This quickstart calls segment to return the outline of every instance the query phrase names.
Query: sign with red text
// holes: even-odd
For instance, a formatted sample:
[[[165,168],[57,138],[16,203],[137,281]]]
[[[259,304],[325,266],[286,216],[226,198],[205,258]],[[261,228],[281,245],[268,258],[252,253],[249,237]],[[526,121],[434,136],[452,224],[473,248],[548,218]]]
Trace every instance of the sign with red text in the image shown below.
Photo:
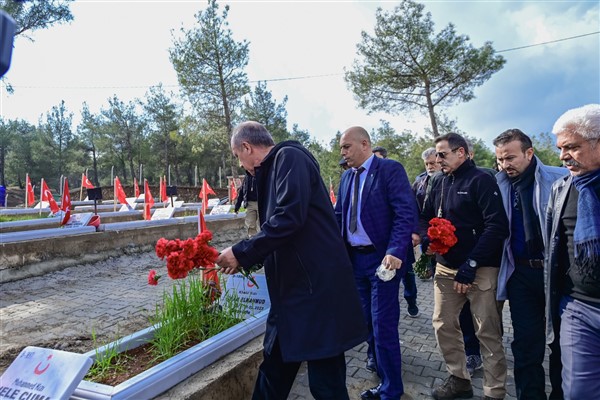
[[[85,355],[50,349],[28,346],[16,358],[0,378],[0,399],[24,399],[51,400],[68,399],[75,390],[93,363],[92,359]]]

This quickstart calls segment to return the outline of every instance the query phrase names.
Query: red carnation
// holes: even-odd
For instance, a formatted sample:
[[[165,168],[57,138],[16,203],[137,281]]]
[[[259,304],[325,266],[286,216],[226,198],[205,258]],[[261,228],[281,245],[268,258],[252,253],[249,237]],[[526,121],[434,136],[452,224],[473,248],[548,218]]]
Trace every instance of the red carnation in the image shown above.
[[[156,286],[160,277],[160,276],[157,275],[155,270],[150,270],[149,274],[148,275],[148,284],[151,285]]]

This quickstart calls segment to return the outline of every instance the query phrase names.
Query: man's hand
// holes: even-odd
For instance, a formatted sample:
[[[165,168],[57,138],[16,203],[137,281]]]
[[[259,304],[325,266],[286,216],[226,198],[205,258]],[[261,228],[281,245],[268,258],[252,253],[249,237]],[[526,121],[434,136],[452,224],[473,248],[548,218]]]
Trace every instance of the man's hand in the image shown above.
[[[474,281],[476,276],[476,272],[477,268],[469,266],[466,262],[460,266],[456,275],[454,279],[455,281],[453,286],[455,291],[462,294],[465,294],[471,286]]]
[[[384,258],[381,263],[383,265],[388,269],[400,269],[402,265],[402,260],[392,255],[387,254]]]
[[[228,247],[228,248],[222,251],[216,261],[216,264],[220,267],[220,271],[226,274],[234,274],[238,272],[241,268],[238,261],[235,256],[232,250],[232,247]]]

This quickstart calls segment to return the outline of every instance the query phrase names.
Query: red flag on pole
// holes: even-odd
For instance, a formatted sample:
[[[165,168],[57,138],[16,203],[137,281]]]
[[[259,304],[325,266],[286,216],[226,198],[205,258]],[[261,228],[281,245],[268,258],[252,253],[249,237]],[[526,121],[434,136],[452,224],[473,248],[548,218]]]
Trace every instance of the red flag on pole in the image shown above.
[[[59,208],[51,192],[44,179],[42,178],[41,182],[42,184],[42,190],[41,201],[45,201],[48,202],[52,213],[55,214],[59,211]]]
[[[134,176],[134,194],[137,200],[138,197],[139,199],[140,193],[140,189],[136,178]]]
[[[146,220],[150,220],[151,218],[151,209],[154,204],[154,200],[150,192],[148,183],[146,179],[144,181],[144,219]]]
[[[164,202],[168,201],[167,190],[167,184],[166,177],[164,177],[161,182],[162,182],[162,185],[160,189],[160,197],[162,202]]]
[[[118,177],[119,176],[116,176],[114,182],[114,190],[117,198],[121,204],[127,205],[126,195]]]
[[[333,186],[330,182],[330,191],[329,193],[331,202],[335,205],[337,200],[335,195]]]
[[[85,188],[89,189],[93,189],[94,187],[94,186],[90,180],[88,179],[86,175],[82,173],[82,186]]]
[[[28,174],[26,174],[26,207],[33,205],[35,203],[35,199],[33,187],[30,178]]]
[[[66,224],[70,218],[71,208],[71,200],[69,191],[67,178],[65,176],[63,191],[63,193],[61,201],[61,209],[64,213],[64,216],[60,224],[61,226]]]
[[[235,186],[235,180],[233,179],[231,180],[230,189],[230,203],[231,203],[236,199],[238,195],[237,190]]]
[[[208,199],[208,194],[210,194],[217,195],[214,191],[209,185],[206,180],[206,179],[203,178],[202,188],[200,192],[199,196],[202,200],[202,213],[206,215]]]

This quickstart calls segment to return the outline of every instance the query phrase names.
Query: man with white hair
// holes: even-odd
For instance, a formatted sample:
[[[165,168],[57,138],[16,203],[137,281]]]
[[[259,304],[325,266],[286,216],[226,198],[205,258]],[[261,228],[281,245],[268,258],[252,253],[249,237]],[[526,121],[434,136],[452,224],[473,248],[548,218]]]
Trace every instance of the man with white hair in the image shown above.
[[[441,165],[436,162],[436,151],[434,147],[430,147],[423,151],[421,157],[423,159],[426,170],[417,176],[412,186],[413,191],[415,194],[420,211],[422,210],[429,184],[433,175],[437,172],[441,171]]]
[[[600,104],[591,104],[567,111],[556,122],[552,130],[556,137],[561,159],[570,172],[567,177],[557,180],[553,185],[547,209],[546,228],[549,240],[545,255],[546,300],[546,334],[548,343],[559,340],[561,352],[564,399],[596,399],[600,390]]]

